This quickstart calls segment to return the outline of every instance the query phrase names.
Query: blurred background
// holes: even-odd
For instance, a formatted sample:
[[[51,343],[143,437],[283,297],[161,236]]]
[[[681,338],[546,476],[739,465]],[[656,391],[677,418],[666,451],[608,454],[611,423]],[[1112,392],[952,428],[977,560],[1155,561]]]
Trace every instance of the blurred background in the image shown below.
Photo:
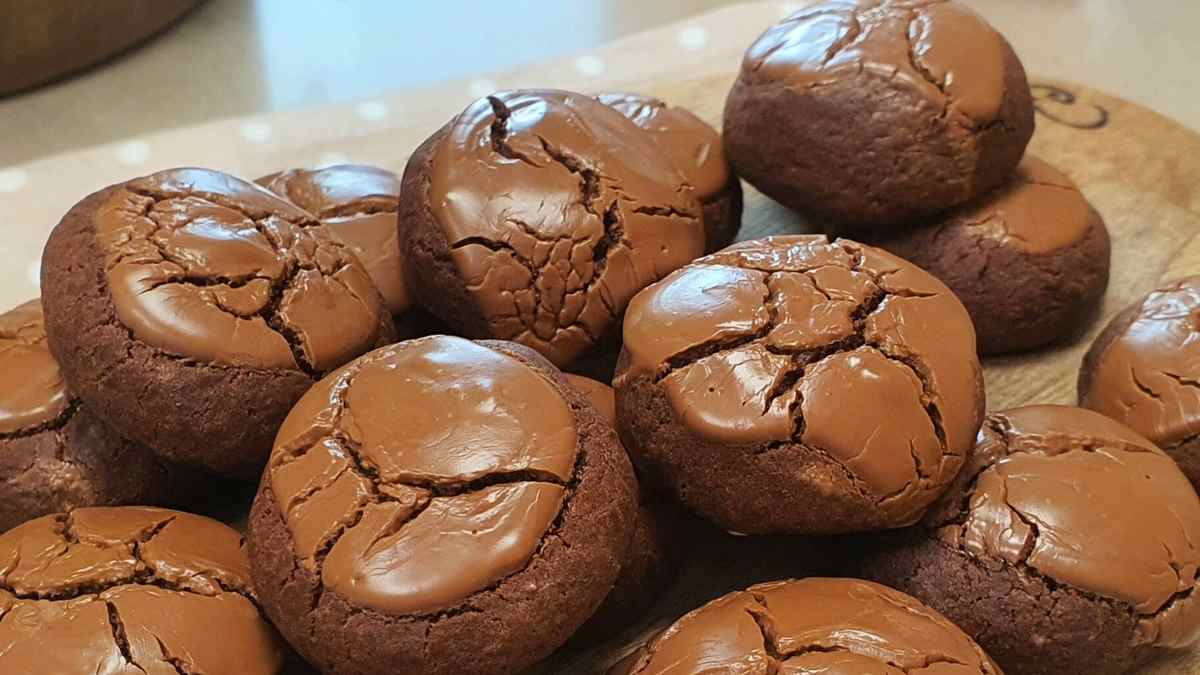
[[[734,0],[436,0],[99,0],[0,0],[0,167],[55,153],[205,120],[355,100],[394,90],[513,67],[569,54],[723,5],[734,4]],[[74,69],[124,47],[126,52],[65,78],[55,73]],[[37,81],[48,78],[51,84],[36,87]]]
[[[729,4],[734,0],[435,0],[97,0],[0,0],[0,167],[19,164],[48,155],[207,120],[351,101],[450,79],[486,74],[581,52],[613,40]],[[1032,73],[1089,84],[1143,103],[1194,126],[1200,126],[1200,106],[1189,84],[1197,58],[1195,27],[1200,25],[1200,0],[966,0],[1008,35]]]

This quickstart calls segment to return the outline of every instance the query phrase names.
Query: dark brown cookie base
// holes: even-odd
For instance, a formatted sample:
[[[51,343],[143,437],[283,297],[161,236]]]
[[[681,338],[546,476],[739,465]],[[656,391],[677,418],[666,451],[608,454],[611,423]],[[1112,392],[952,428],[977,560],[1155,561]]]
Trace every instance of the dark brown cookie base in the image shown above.
[[[114,187],[90,195],[70,210],[52,233],[44,251],[41,282],[48,342],[71,388],[86,405],[120,435],[143,444],[174,463],[201,467],[224,476],[246,479],[255,478],[265,462],[278,427],[294,403],[313,383],[315,378],[299,370],[260,369],[205,363],[175,356],[137,340],[118,317],[107,286],[104,253],[100,250],[91,222],[91,214],[110,197]],[[383,345],[395,335],[389,317],[382,317]]]
[[[628,628],[645,614],[674,579],[687,547],[685,532],[689,519],[679,506],[664,499],[649,499],[644,496],[630,537],[628,550],[613,588],[602,604],[572,638],[568,645],[580,647],[609,639]]]
[[[980,128],[966,128],[931,103],[881,77],[865,74],[805,89],[778,82],[755,82],[744,73],[735,83],[725,103],[723,136],[725,151],[737,174],[768,196],[790,208],[838,223],[851,233],[914,222],[967,201],[1000,185],[1018,164],[1034,129],[1033,105],[1022,66],[1009,47],[1006,54],[1006,95],[996,123]]]
[[[740,230],[744,203],[743,192],[739,177],[731,174],[730,181],[722,192],[702,202],[704,224],[706,235],[705,253],[711,253],[726,247],[734,242]]]
[[[582,355],[566,367],[564,371],[590,378],[608,384],[612,383],[616,366],[621,349],[621,337],[619,331],[615,331],[604,337],[598,345]]]
[[[452,334],[448,327],[434,316],[419,308],[414,307],[402,315],[393,315],[393,321],[396,329],[397,341],[413,339],[430,335],[445,334]]]
[[[37,517],[82,507],[131,505],[180,506],[187,501],[189,474],[162,461],[148,449],[120,437],[84,407],[77,407],[66,413],[66,418],[33,433],[0,436],[0,532]]]
[[[975,326],[980,355],[991,355],[1028,351],[1080,333],[1097,310],[1108,284],[1111,245],[1107,228],[1099,214],[1091,209],[1090,225],[1082,238],[1069,246],[1044,254],[1030,253],[998,240],[982,237],[963,228],[926,228],[883,236],[869,242],[910,261],[930,272],[953,290],[967,309]]]
[[[1128,605],[1065,587],[1032,571],[999,563],[984,563],[914,530],[885,535],[865,546],[870,550],[861,571],[864,576],[908,593],[946,615],[972,637],[1001,665],[1005,672],[1014,675],[1059,675],[1063,673],[1087,673],[1091,675],[1118,675],[1156,656],[1153,651],[1135,648],[1137,618]]]
[[[509,343],[487,342],[488,347],[504,351],[532,365],[558,384],[574,412],[580,436],[580,454],[562,511],[528,564],[521,570],[476,593],[454,607],[431,614],[396,616],[356,607],[334,592],[325,590],[319,578],[298,563],[293,543],[268,482],[264,478],[251,513],[249,544],[252,573],[264,611],[298,652],[323,671],[343,675],[386,673],[465,674],[482,675],[520,672],[555,651],[597,608],[614,584],[633,524],[636,488],[631,468],[612,431],[581,394],[565,384],[545,360],[525,348]]]

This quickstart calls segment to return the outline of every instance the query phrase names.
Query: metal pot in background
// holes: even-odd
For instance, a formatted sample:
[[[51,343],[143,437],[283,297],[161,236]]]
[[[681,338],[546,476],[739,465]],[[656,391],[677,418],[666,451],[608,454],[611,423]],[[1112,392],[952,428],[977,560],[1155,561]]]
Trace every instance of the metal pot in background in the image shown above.
[[[178,19],[203,0],[0,0],[0,96],[34,87],[104,60],[148,39]]]

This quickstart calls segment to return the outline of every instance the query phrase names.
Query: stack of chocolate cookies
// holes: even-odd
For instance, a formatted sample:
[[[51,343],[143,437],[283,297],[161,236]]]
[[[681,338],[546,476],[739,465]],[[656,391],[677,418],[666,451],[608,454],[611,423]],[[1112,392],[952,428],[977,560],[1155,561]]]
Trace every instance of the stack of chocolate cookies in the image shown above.
[[[853,236],[907,258],[941,279],[960,297],[975,323],[981,355],[1029,351],[1077,333],[1081,322],[1095,311],[1108,283],[1109,237],[1103,221],[1067,176],[1045,162],[1023,154],[1034,130],[1034,108],[1023,66],[1005,38],[971,10],[955,2],[829,0],[797,12],[769,29],[750,47],[726,103],[724,125],[725,149],[738,174],[770,197],[817,220],[828,232]]]
[[[0,528],[0,673],[508,674],[558,671],[553,659],[622,635],[653,606],[691,551],[734,540],[746,556],[764,538],[798,543],[781,579],[704,590],[704,598],[613,667],[617,675],[696,673],[1118,673],[1200,642],[1200,496],[1200,357],[1200,284],[1195,277],[1159,288],[1112,321],[1080,371],[1080,407],[1036,405],[988,412],[980,355],[1029,349],[1071,336],[1105,292],[1109,251],[1104,222],[1065,175],[1024,152],[1034,125],[1025,71],[1008,43],[981,18],[952,0],[828,0],[783,19],[751,46],[726,107],[724,137],[690,112],[643,95],[520,89],[473,101],[413,151],[402,176],[371,166],[287,169],[251,182],[205,168],[173,168],[85,196],[57,225],[43,254],[43,297],[0,316]],[[829,232],[736,242],[743,208],[739,176],[786,205],[819,218]],[[251,506],[238,500],[249,481],[258,481]]]
[[[741,185],[724,161],[719,133],[688,112],[640,94],[586,96],[557,90],[499,93],[473,104],[417,152],[404,177],[366,166],[290,169],[250,182],[199,167],[168,170],[107,188],[80,201],[56,226],[44,253],[43,298],[0,316],[0,358],[9,367],[0,392],[0,465],[5,468],[0,514],[13,557],[0,560],[0,670],[18,668],[46,643],[71,651],[54,672],[122,672],[171,666],[183,672],[277,672],[293,649],[323,672],[379,672],[382,662],[409,672],[518,672],[549,655],[574,635],[578,645],[620,629],[649,607],[680,559],[682,509],[638,483],[614,429],[614,393],[606,383],[561,374],[558,365],[611,378],[625,305],[645,286],[734,238],[741,218]],[[144,620],[114,600],[128,587],[217,598],[234,590],[249,600],[262,636],[229,667],[207,635]],[[242,522],[239,481],[261,480],[246,539],[232,554],[218,549],[233,530],[199,516],[143,508],[171,504]],[[213,534],[178,542],[177,570],[220,558],[225,568],[199,568],[181,583],[148,552],[189,518]],[[80,635],[67,628],[87,615],[98,606],[112,629]],[[97,554],[116,567],[91,581]],[[210,620],[181,606],[181,621]]]

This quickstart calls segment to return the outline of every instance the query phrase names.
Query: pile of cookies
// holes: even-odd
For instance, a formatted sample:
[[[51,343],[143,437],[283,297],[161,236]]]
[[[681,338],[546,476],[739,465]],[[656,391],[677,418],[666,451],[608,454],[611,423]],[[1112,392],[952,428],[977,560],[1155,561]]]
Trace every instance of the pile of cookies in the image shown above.
[[[1024,152],[1034,130],[1034,110],[1025,71],[1008,42],[979,16],[955,2],[915,1],[860,2],[831,0],[800,11],[768,30],[749,49],[725,107],[724,146],[738,174],[778,202],[818,218],[830,233],[854,236],[906,258],[937,276],[962,300],[974,321],[981,354],[1011,353],[1040,347],[1075,333],[1103,296],[1109,272],[1109,237],[1102,219],[1063,172]]]
[[[1038,405],[988,412],[979,355],[1032,349],[1076,336],[1094,313],[1108,281],[1109,243],[1103,220],[1064,174],[1024,152],[1035,123],[1024,69],[1003,36],[955,1],[828,0],[783,19],[751,46],[727,102],[723,135],[687,111],[646,96],[538,90],[503,91],[474,102],[413,151],[402,177],[365,165],[285,170],[251,182],[212,170],[183,167],[129,180],[81,199],[53,230],[42,260],[42,298],[0,315],[0,594],[0,671],[63,673],[553,673],[546,659],[605,641],[642,619],[697,542],[731,535],[793,537],[815,559],[838,561],[821,577],[797,560],[792,577],[735,590],[679,618],[612,667],[614,673],[1119,673],[1200,640],[1200,497],[1200,276],[1163,286],[1115,318],[1092,347],[1079,374],[1080,407]],[[735,242],[742,217],[741,180],[824,224],[827,233]],[[237,486],[258,481],[248,518]]]

